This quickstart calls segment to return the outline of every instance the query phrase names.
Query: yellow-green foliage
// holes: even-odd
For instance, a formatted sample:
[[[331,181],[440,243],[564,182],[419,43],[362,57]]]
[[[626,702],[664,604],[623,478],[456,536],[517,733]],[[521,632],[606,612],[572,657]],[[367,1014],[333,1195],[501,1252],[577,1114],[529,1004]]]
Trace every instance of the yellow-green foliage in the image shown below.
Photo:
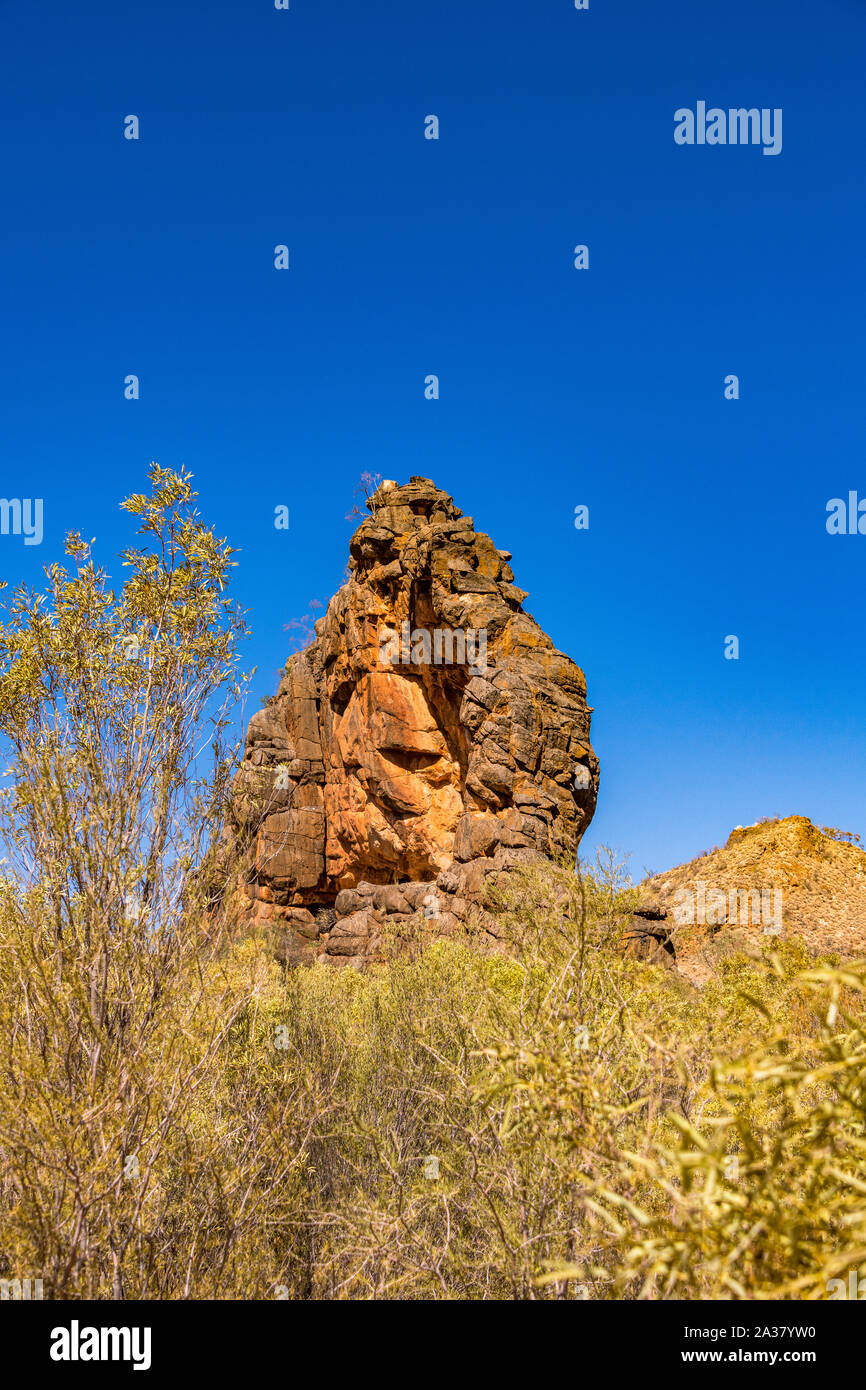
[[[300,1297],[456,1298],[827,1297],[827,1280],[866,1262],[866,1237],[862,1004],[866,967],[811,969],[807,953],[795,944],[726,962],[719,980],[698,996],[674,974],[622,958],[615,943],[626,899],[611,900],[600,880],[550,868],[514,883],[498,907],[515,955],[484,955],[472,944],[427,940],[420,922],[414,948],[364,976],[323,966],[285,976],[272,964],[232,1041],[233,1066],[243,1071],[252,1111],[289,1085],[295,1099],[292,1134],[300,1157],[297,1212],[272,1238],[273,1263],[262,1277]],[[243,1295],[267,1292],[264,1282]]]
[[[725,962],[719,980],[698,996],[670,972],[623,958],[616,948],[617,921],[592,911],[605,897],[597,882],[551,869],[515,884],[500,911],[515,954],[485,954],[471,942],[428,940],[422,918],[414,941],[366,975],[325,965],[286,974],[257,939],[198,951],[164,977],[164,989],[137,1038],[92,1076],[68,1050],[79,1042],[58,1020],[76,997],[55,995],[51,956],[32,951],[32,928],[9,935],[0,958],[4,1088],[0,1116],[6,1172],[0,1230],[9,1271],[41,1271],[58,1293],[167,1297],[420,1298],[827,1297],[827,1279],[866,1263],[866,1156],[864,1152],[864,967],[813,969],[797,947]],[[125,962],[131,997],[148,975]],[[138,1177],[123,1173],[131,1153],[138,1155]]]

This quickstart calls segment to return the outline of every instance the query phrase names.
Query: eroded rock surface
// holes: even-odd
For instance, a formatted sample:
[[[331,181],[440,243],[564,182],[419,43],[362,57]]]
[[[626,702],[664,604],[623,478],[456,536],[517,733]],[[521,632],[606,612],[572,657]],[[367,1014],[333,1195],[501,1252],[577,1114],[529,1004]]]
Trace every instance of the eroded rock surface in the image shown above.
[[[675,950],[677,969],[699,987],[716,974],[726,954],[757,952],[762,942],[798,938],[816,955],[836,954],[843,959],[859,959],[866,955],[866,851],[831,829],[818,827],[802,815],[768,819],[733,830],[725,845],[644,882],[642,892],[665,916],[664,924]]]
[[[670,931],[670,923],[668,911],[658,903],[643,902],[636,907],[622,938],[621,945],[625,955],[670,969],[676,969],[676,953]]]
[[[243,882],[234,902],[240,920],[277,926],[281,953],[290,962],[310,962],[319,954],[337,963],[359,964],[375,956],[385,924],[420,912],[431,932],[461,931],[471,919],[495,935],[496,922],[481,910],[485,878],[530,857],[573,855],[595,808],[598,779],[583,672],[558,650],[522,606],[527,595],[515,585],[508,552],[500,549],[429,480],[414,476],[405,487],[384,482],[367,504],[370,512],[351,540],[350,578],[331,600],[310,647],[289,659],[276,697],[250,721],[228,834],[244,853]]]

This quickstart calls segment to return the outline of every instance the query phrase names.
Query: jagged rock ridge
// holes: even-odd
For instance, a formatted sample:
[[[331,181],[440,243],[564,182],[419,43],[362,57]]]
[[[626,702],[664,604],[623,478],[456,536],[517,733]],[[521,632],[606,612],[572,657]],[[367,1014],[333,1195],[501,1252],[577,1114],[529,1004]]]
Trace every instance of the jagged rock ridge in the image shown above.
[[[335,962],[359,964],[375,956],[384,921],[422,911],[432,932],[458,932],[473,916],[495,935],[495,922],[481,911],[485,878],[533,857],[573,855],[595,808],[598,780],[584,675],[522,608],[527,594],[515,586],[508,552],[500,549],[429,480],[415,476],[404,486],[384,482],[366,504],[371,513],[351,538],[349,577],[317,623],[313,645],[289,659],[276,697],[250,721],[227,834],[244,855],[244,872],[233,904],[240,921],[274,925],[287,961],[308,963],[320,955]]]

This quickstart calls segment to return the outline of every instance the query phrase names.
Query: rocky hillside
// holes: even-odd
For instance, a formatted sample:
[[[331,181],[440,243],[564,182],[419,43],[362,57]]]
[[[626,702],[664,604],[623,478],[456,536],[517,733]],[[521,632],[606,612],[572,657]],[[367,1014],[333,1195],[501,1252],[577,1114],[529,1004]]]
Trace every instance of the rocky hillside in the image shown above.
[[[385,922],[422,910],[434,931],[456,931],[480,910],[485,878],[530,857],[573,854],[596,806],[598,763],[590,743],[590,715],[583,672],[548,637],[523,607],[527,594],[515,585],[510,552],[500,549],[429,480],[414,476],[404,487],[385,481],[367,504],[370,513],[350,540],[349,579],[330,602],[310,647],[289,659],[277,695],[250,721],[228,837],[245,859],[234,897],[240,922],[272,924],[286,960],[361,963],[374,955]]]
[[[866,957],[866,852],[854,844],[841,841],[819,829],[804,816],[794,816],[734,829],[724,847],[644,882],[642,889],[646,903],[658,908],[673,944],[679,969],[700,984],[723,952],[739,947],[750,948],[762,935],[798,936],[815,952],[834,952],[848,959]]]

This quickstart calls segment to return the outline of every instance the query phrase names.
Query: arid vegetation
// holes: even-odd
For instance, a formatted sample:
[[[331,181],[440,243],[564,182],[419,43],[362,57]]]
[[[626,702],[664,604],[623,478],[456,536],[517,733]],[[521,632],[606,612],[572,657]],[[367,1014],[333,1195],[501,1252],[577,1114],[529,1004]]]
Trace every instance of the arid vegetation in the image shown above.
[[[386,961],[362,973],[324,965],[285,971],[264,937],[231,935],[213,896],[227,789],[238,751],[224,742],[242,685],[235,648],[244,624],[226,596],[231,552],[196,517],[188,479],[154,469],[151,496],[130,499],[148,547],[123,556],[129,578],[116,594],[80,539],[70,539],[70,569],[50,569],[46,596],[15,594],[0,633],[0,724],[9,771],[0,806],[4,842],[0,907],[0,1277],[43,1277],[47,1297],[244,1299],[827,1298],[827,1280],[866,1268],[866,965],[817,960],[800,945],[767,940],[760,960],[733,955],[701,992],[673,972],[624,957],[617,944],[634,897],[613,857],[591,867],[548,866],[515,874],[495,889],[506,951],[480,950],[470,935],[436,940],[422,913],[388,944]]]

